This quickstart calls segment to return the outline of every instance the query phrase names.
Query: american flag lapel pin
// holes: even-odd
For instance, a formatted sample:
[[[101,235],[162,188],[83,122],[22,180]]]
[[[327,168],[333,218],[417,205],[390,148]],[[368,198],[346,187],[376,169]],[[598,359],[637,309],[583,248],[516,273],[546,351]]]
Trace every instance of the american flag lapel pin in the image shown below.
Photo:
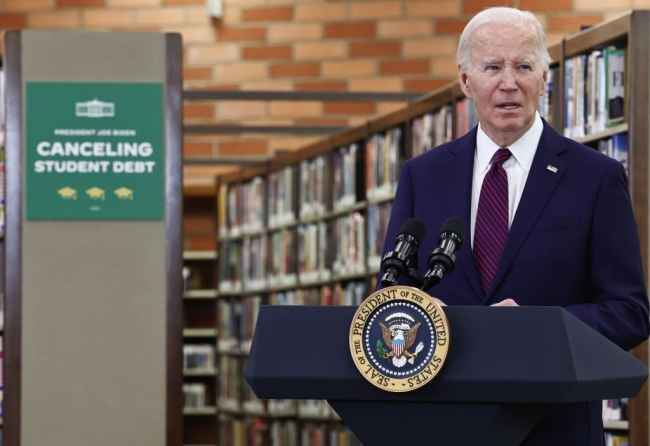
[[[556,169],[556,167],[549,164],[548,166],[547,164],[547,170],[548,170],[554,173],[557,173],[558,169],[557,167]]]

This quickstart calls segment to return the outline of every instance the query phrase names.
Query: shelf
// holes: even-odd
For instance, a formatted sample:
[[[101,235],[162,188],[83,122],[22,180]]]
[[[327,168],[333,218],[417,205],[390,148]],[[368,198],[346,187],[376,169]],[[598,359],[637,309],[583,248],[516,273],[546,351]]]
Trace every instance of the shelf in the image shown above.
[[[610,137],[615,134],[624,133],[628,131],[628,123],[623,123],[623,124],[613,127],[607,129],[603,131],[587,135],[581,138],[574,138],[574,140],[583,144],[591,142],[596,141]]]
[[[333,281],[338,282],[348,281],[355,280],[363,280],[368,274],[367,270],[366,272],[360,272],[351,274],[339,275],[334,275],[333,280]]]
[[[242,297],[247,295],[256,294],[254,293],[253,293],[241,290],[231,290],[229,291],[219,290],[219,297]],[[263,294],[261,293],[256,293],[259,294]]]
[[[214,289],[197,289],[195,290],[191,290],[183,292],[183,299],[212,299],[218,297],[218,291]]]
[[[352,206],[341,208],[332,212],[331,215],[332,218],[343,216],[352,213],[356,211],[364,210],[367,206],[367,201],[362,201],[356,203]]]
[[[299,288],[310,288],[319,287],[327,285],[329,285],[332,281],[331,277],[330,279],[309,280],[305,281],[300,281],[298,285],[296,286]]]
[[[305,421],[319,422],[323,422],[336,421],[334,420],[336,419],[331,416],[313,415],[302,414],[298,414],[297,418],[300,420]]]
[[[219,412],[222,412],[234,414],[241,414],[242,412],[241,407],[239,401],[235,400],[227,399],[229,400],[220,400],[218,403]]]
[[[294,418],[297,416],[297,412],[295,410],[292,410],[288,411],[268,411],[268,416],[274,418]]]
[[[219,257],[217,251],[183,251],[183,260],[215,260]]]
[[[313,215],[305,217],[300,218],[298,222],[298,225],[304,225],[316,223],[321,222],[327,220],[331,218],[331,214],[328,212],[317,215]]]
[[[619,421],[604,420],[603,423],[604,429],[613,430],[628,430],[629,428],[629,421],[625,420]]]
[[[217,408],[212,406],[208,406],[204,407],[197,408],[193,407],[183,407],[183,414],[188,416],[211,415],[216,415],[217,411]]]
[[[216,376],[217,372],[217,370],[213,368],[214,369],[184,369],[183,372],[183,376]]]
[[[244,415],[252,417],[267,417],[268,415],[265,411],[251,410],[244,408],[242,411]]]
[[[201,337],[212,338],[218,336],[218,330],[214,328],[187,328],[183,330],[183,336],[187,338],[190,337],[196,337],[194,338]]]
[[[228,356],[247,356],[249,353],[249,351],[243,350],[238,348],[236,349],[219,349],[219,347],[216,351],[217,355]]]
[[[379,204],[385,203],[393,201],[395,197],[395,193],[391,193],[389,194],[383,194],[375,197],[369,198],[367,199],[368,205]]]

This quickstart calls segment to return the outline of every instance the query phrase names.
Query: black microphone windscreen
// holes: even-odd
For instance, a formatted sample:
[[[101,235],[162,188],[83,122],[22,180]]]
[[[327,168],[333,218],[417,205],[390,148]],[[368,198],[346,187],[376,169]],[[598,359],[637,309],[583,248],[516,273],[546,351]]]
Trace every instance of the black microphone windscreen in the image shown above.
[[[449,217],[443,224],[440,233],[441,234],[445,232],[451,232],[456,233],[460,238],[464,237],[466,229],[466,225],[460,218],[454,217]]]
[[[426,232],[426,227],[423,222],[417,219],[413,218],[406,221],[403,225],[399,233],[399,235],[405,234],[414,237],[418,245],[422,242]]]

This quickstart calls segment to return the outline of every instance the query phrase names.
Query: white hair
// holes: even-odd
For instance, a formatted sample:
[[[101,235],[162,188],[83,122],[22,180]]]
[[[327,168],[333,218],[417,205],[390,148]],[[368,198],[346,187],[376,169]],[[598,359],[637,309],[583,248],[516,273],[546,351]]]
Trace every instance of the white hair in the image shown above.
[[[538,44],[538,50],[544,72],[548,71],[549,66],[552,61],[547,49],[545,33],[540,23],[532,13],[514,8],[506,7],[492,7],[484,10],[474,16],[466,26],[461,35],[457,52],[457,61],[460,66],[465,72],[469,71],[471,63],[471,38],[474,31],[484,25],[493,24],[504,25],[527,26],[532,27]]]

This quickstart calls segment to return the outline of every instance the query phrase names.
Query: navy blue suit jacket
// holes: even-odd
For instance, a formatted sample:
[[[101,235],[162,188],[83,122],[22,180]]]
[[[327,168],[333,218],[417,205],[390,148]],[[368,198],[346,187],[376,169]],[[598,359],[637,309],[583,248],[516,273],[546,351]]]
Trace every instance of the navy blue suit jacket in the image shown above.
[[[427,270],[427,258],[438,245],[437,238],[443,222],[449,217],[460,217],[467,225],[464,243],[458,252],[455,270],[428,292],[449,305],[490,305],[511,297],[521,306],[560,306],[624,349],[631,349],[646,340],[649,334],[648,303],[640,255],[639,241],[624,169],[621,163],[560,135],[544,121],[544,128],[492,287],[484,296],[472,259],[470,237],[471,192],[477,127],[462,137],[405,162],[402,168],[383,252],[394,249],[396,236],[407,218],[417,218],[425,223],[428,232],[411,264],[424,274]],[[524,445],[602,446],[603,442],[601,402],[565,404],[553,408],[528,437]],[[402,278],[401,284],[416,285]],[[550,171],[547,166],[557,167],[557,172]]]

